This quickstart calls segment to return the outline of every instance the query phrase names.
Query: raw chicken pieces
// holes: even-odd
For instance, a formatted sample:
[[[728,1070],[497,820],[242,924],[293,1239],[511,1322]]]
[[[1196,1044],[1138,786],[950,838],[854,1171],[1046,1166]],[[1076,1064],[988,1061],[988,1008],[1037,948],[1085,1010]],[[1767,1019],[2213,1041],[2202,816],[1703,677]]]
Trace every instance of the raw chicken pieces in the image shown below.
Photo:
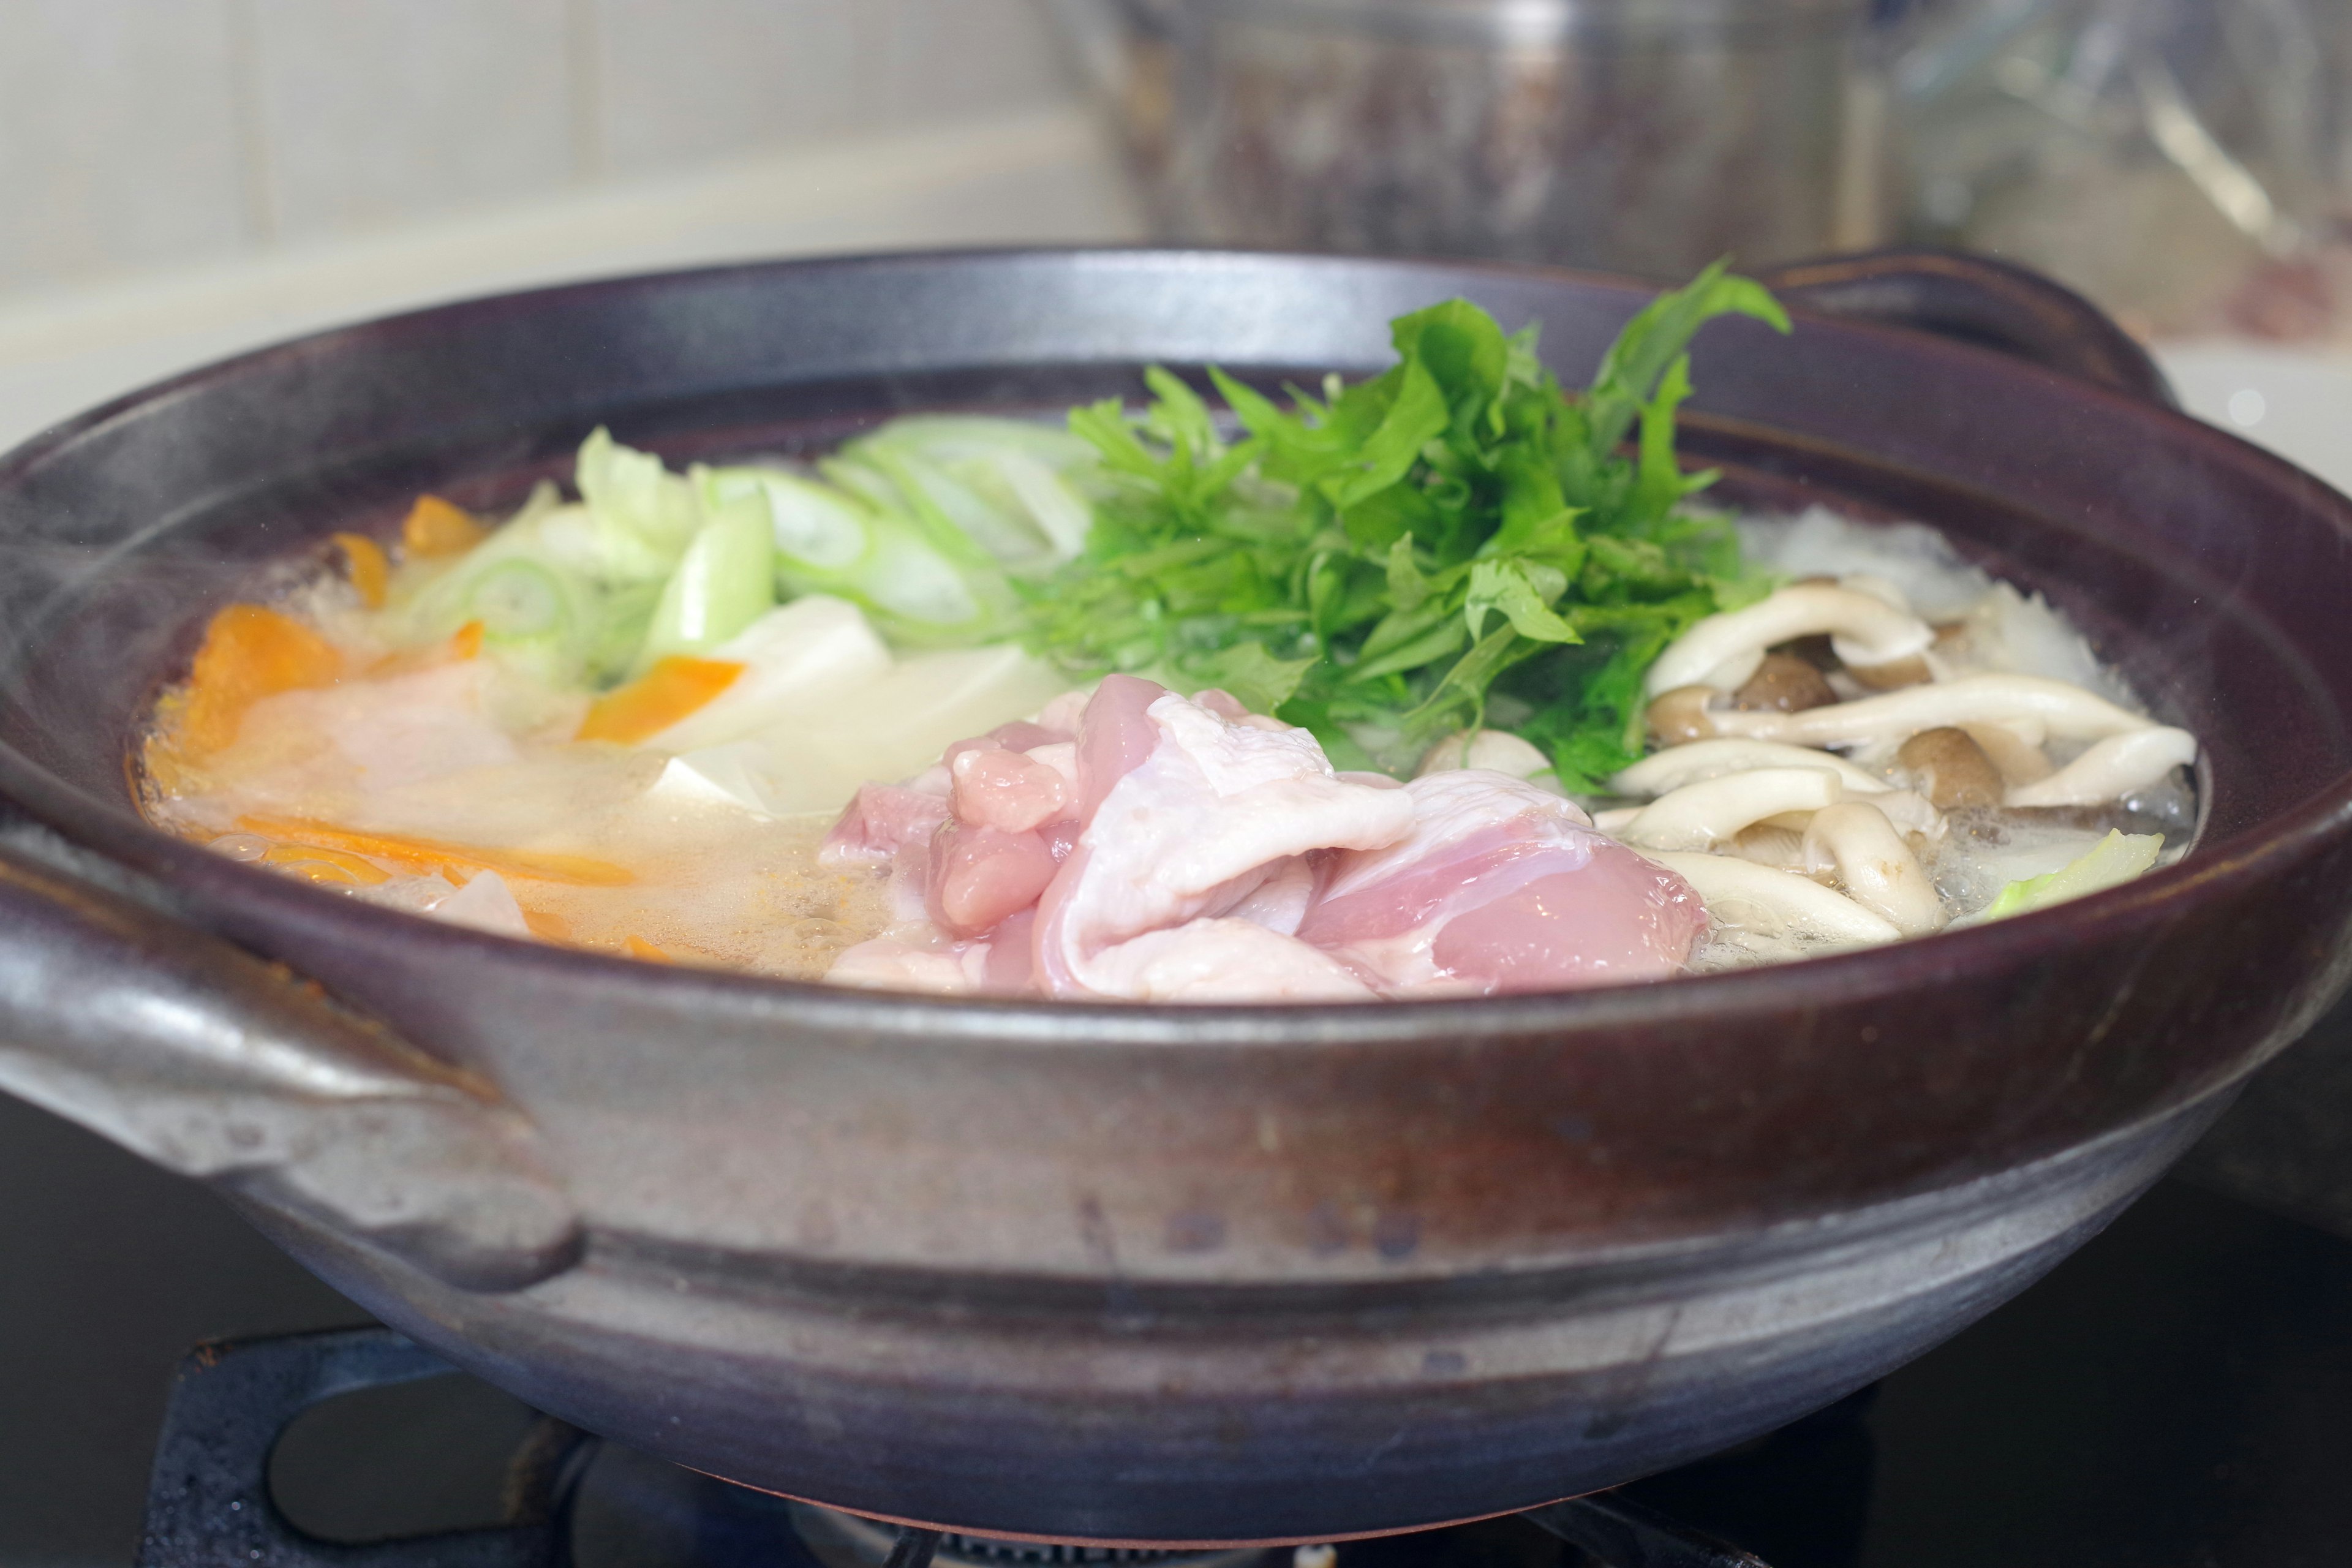
[[[1680,878],[1598,833],[1580,807],[1521,780],[1479,770],[1450,770],[1424,775],[1403,786],[1416,808],[1411,835],[1376,851],[1341,857],[1297,935],[1369,972],[1385,993],[1457,991],[1472,994],[1552,989],[1662,977],[1677,970],[1706,924],[1702,902]]]
[[[1310,733],[1249,712],[1222,691],[1187,700],[1143,679],[1112,675],[1076,715],[1071,703],[950,748],[941,766],[904,785],[866,785],[833,830],[822,857],[831,865],[889,864],[903,921],[883,936],[845,951],[826,978],[840,984],[958,994],[1161,1002],[1321,1002],[1539,990],[1664,977],[1678,971],[1706,923],[1700,901],[1679,879],[1597,833],[1575,805],[1503,773],[1465,769],[1432,773],[1409,784],[1335,773]]]

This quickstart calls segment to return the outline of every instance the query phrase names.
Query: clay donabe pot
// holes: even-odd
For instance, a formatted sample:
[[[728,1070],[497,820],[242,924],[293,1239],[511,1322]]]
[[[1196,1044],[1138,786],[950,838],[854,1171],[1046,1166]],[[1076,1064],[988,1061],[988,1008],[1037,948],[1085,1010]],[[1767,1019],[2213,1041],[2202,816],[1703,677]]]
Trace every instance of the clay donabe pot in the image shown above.
[[[2352,505],[2284,463],[2159,406],[2144,357],[2075,302],[2021,275],[1948,259],[1835,264],[1787,277],[1800,312],[1792,339],[1734,320],[1701,336],[1685,448],[1746,501],[1930,521],[1996,574],[2050,595],[2158,708],[2202,737],[2203,841],[2187,863],[2048,913],[1792,966],[1567,994],[1348,1007],[1141,1007],[909,999],[614,960],[418,921],[231,861],[142,826],[125,783],[131,739],[215,609],[341,528],[386,530],[420,489],[509,503],[599,422],[673,458],[823,445],[907,408],[1047,409],[1139,388],[1139,366],[1220,363],[1266,384],[1381,365],[1391,316],[1456,294],[1541,331],[1546,358],[1578,383],[1645,293],[1634,284],[1537,269],[1255,254],[1148,251],[961,254],[782,263],[603,282],[451,306],[301,340],[154,387],[45,435],[0,462],[0,790],[28,819],[0,877],[0,1083],[234,1193],[265,1231],[371,1311],[535,1405],[643,1449],[753,1485],[875,1514],[1034,1536],[1167,1542],[1340,1536],[1505,1510],[1602,1486],[1730,1444],[1875,1378],[2017,1291],[2118,1212],[2339,989],[2352,897]],[[1887,326],[1926,319],[2029,356]]]

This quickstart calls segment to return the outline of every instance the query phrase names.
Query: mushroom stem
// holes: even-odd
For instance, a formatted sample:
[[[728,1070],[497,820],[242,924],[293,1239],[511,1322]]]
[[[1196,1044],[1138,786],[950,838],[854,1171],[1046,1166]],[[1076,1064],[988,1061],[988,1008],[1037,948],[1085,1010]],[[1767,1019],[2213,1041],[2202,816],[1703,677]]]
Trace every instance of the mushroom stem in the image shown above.
[[[1790,934],[1825,946],[1848,947],[1882,944],[1898,940],[1902,933],[1894,924],[1851,900],[1800,874],[1730,857],[1700,853],[1656,852],[1646,857],[1677,874],[1697,893],[1717,925],[1737,931],[1765,925],[1764,936]]]
[[[1730,840],[1747,827],[1785,813],[1817,811],[1839,800],[1842,788],[1838,774],[1825,767],[1758,769],[1684,785],[1654,801],[1622,828],[1618,836],[1629,845],[1667,850],[1703,849]]]
[[[1807,871],[1834,870],[1850,899],[1887,921],[1905,935],[1916,936],[1940,928],[1944,919],[1937,891],[1887,817],[1870,804],[1841,803],[1816,812],[1806,830],[1802,843]]]
[[[1720,734],[1819,746],[1864,744],[1896,740],[1927,729],[1992,723],[2039,723],[2051,737],[2091,741],[2154,728],[2151,722],[2070,683],[2039,677],[2003,674],[1976,676],[1910,688],[1843,703],[1790,713],[1728,710],[1710,712],[1708,718]]]
[[[1767,741],[1738,739],[1700,740],[1662,750],[1620,772],[1611,783],[1617,794],[1632,796],[1657,796],[1686,784],[1762,768],[1798,767],[1833,770],[1846,791],[1866,793],[1883,791],[1893,787],[1884,780],[1839,756],[1817,749]]]
[[[2158,781],[2177,767],[2194,763],[2199,742],[2189,731],[2171,727],[2152,727],[2098,741],[2065,766],[2041,781],[2011,788],[2005,796],[2008,805],[2023,808],[2105,804]]]
[[[1753,605],[1701,618],[1661,654],[1646,676],[1646,689],[1653,697],[1680,687],[1700,683],[1725,691],[1735,690],[1755,675],[1769,647],[1803,637],[1829,634],[1838,657],[1849,665],[1878,666],[1921,653],[1932,644],[1935,633],[1926,621],[1868,593],[1839,585],[1807,583],[1782,588]]]
[[[2033,783],[2049,776],[2053,769],[2041,744],[2045,736],[2039,723],[2021,726],[1999,722],[1977,722],[1958,726],[1981,747],[2000,772],[2005,787]]]

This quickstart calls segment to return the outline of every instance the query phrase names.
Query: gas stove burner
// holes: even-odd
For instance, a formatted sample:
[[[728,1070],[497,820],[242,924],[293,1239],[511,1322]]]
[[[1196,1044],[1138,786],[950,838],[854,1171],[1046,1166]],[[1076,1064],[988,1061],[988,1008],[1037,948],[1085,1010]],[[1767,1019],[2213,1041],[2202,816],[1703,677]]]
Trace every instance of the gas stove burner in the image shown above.
[[[1471,1568],[1496,1561],[1475,1526],[1441,1529],[1333,1547],[1160,1550],[1016,1541],[896,1526],[734,1486],[596,1439],[542,1416],[505,1468],[506,1521],[497,1527],[369,1542],[363,1548],[307,1535],[281,1511],[270,1480],[271,1457],[290,1424],[310,1407],[342,1394],[444,1376],[457,1369],[392,1331],[371,1328],[203,1347],[183,1363],[157,1450],[138,1568],[1348,1568],[1403,1560],[1431,1568]],[[1573,1547],[1591,1568],[1767,1568],[1761,1560],[1705,1535],[1630,1496],[1602,1492],[1488,1523],[1521,1533],[1515,1561],[1558,1562],[1559,1546],[1529,1557],[1524,1548],[1544,1532]]]
[[[932,1561],[935,1568],[1078,1568],[1078,1564],[1150,1565],[1153,1568],[1289,1568],[1290,1552],[1252,1547],[1190,1551],[1033,1542],[970,1535],[950,1531],[940,1533]],[[884,1568],[902,1534],[898,1527],[856,1515],[804,1504],[794,1504],[791,1511],[797,1534],[827,1568]]]

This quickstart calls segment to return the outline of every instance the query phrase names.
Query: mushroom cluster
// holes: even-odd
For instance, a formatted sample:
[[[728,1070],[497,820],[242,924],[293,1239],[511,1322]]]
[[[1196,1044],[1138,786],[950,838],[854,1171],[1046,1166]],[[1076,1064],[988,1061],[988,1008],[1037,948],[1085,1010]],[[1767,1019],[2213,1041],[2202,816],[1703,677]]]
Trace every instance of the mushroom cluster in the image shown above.
[[[2064,817],[2126,805],[2197,760],[2197,739],[2071,681],[1990,668],[1969,656],[1967,626],[1915,615],[1900,588],[1872,576],[1801,580],[1748,606],[1703,618],[1661,654],[1647,675],[1647,725],[1656,751],[1613,778],[1614,791],[1637,804],[1596,814],[1599,826],[1683,876],[1708,904],[1721,938],[1760,957],[1871,944],[1939,930],[1951,913],[1930,872],[1958,816],[1973,823]]]

